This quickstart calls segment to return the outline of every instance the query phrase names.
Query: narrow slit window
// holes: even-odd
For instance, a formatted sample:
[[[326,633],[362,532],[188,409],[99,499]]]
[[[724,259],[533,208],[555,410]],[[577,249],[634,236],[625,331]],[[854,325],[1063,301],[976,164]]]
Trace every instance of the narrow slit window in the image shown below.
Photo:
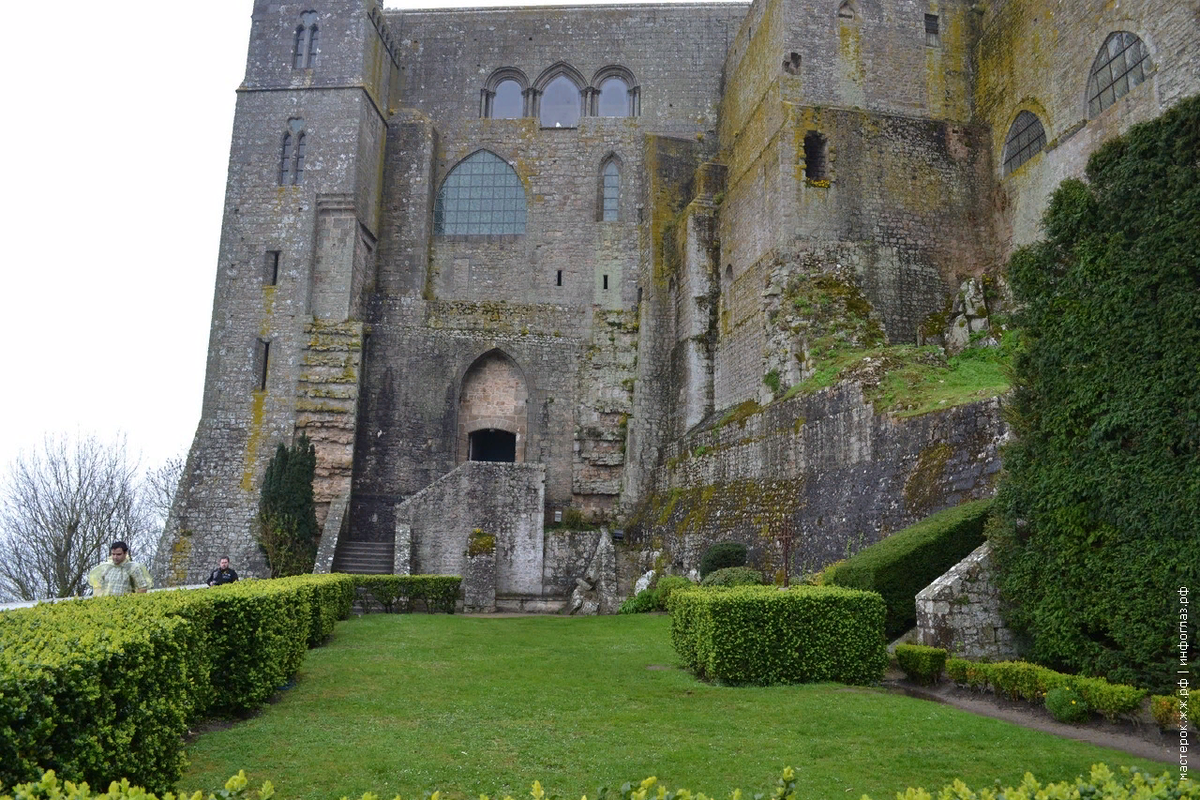
[[[618,167],[614,161],[609,160],[602,171],[602,207],[601,220],[607,222],[614,222],[618,220],[619,214],[619,202],[620,180]]]
[[[295,152],[293,163],[293,184],[300,185],[304,168],[304,163],[306,140],[306,136],[304,132],[300,132],[296,138]]]
[[[290,177],[290,167],[292,160],[292,153],[294,144],[292,134],[289,132],[284,134],[282,148],[279,171],[279,181],[280,185],[287,185],[291,182]]]
[[[932,47],[936,47],[940,46],[940,28],[938,15],[932,14],[924,14],[925,23],[926,45]]]
[[[258,339],[256,349],[256,390],[262,392],[266,392],[269,366],[270,350],[270,340]]]
[[[268,250],[265,255],[264,264],[264,285],[272,286],[277,285],[281,251],[276,250]]]
[[[308,45],[306,55],[305,66],[308,68],[314,68],[317,64],[319,37],[319,27],[314,24],[309,27],[308,34]]]
[[[820,181],[827,180],[826,140],[824,136],[814,130],[805,134],[804,145],[805,176],[808,181]]]
[[[606,273],[602,277],[602,287],[606,292],[609,288],[609,277]]]
[[[556,286],[563,286],[563,281],[562,270],[557,270],[556,277]]]
[[[303,129],[303,121],[296,118],[288,120],[288,128],[283,135],[279,166],[279,185],[297,185],[301,183],[304,165],[306,142],[306,135]]]
[[[305,67],[307,31],[302,24],[296,28],[294,39],[293,64],[293,69],[301,69]]]

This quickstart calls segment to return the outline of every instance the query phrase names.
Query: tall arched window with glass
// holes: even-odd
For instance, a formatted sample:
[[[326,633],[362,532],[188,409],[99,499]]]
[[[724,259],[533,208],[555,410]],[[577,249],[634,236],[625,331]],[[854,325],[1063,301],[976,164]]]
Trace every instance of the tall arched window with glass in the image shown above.
[[[623,117],[630,116],[630,105],[629,88],[625,81],[618,77],[609,77],[600,83],[597,105],[597,115],[601,117]]]
[[[435,200],[434,211],[434,233],[440,235],[524,234],[526,222],[526,198],[523,184],[513,168],[504,160],[489,151],[480,150],[457,164],[446,177]]]
[[[605,165],[602,171],[602,212],[601,219],[605,222],[618,222],[619,212],[620,177],[618,167],[614,160],[609,160]]]

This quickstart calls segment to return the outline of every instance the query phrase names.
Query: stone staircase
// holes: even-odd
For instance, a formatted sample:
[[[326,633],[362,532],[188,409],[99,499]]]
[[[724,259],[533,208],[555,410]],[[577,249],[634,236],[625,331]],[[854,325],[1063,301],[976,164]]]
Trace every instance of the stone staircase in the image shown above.
[[[393,574],[393,542],[365,542],[339,541],[333,562],[332,572],[360,574]]]

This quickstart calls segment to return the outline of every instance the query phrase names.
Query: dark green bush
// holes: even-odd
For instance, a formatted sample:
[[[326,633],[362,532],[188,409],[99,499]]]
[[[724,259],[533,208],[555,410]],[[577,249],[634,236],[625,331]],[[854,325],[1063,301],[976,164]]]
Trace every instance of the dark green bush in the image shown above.
[[[755,586],[763,584],[761,573],[751,568],[743,566],[739,567],[728,567],[715,570],[706,575],[701,582],[701,586],[731,587],[740,586]]]
[[[878,681],[888,661],[883,634],[884,605],[878,594],[833,587],[796,586],[784,591],[773,587],[708,588],[673,593],[670,602],[672,643],[684,666],[702,677],[734,684],[760,684],[835,681],[854,684],[868,684]]]
[[[259,511],[255,523],[255,537],[268,562],[272,578],[312,574],[320,534],[317,524],[312,483],[316,464],[315,448],[303,432],[291,447],[280,443],[265,472],[260,491]]]
[[[678,590],[695,586],[692,582],[685,577],[674,575],[663,575],[652,586],[625,600],[618,610],[618,614],[644,613],[667,610],[667,603],[672,593]]]
[[[886,636],[891,640],[916,625],[915,597],[918,592],[984,542],[983,531],[991,505],[990,499],[967,503],[939,512],[860,551],[849,559],[825,570],[822,581],[826,584],[873,591],[882,594],[887,606]]]
[[[1055,688],[1047,692],[1045,698],[1045,706],[1056,721],[1073,724],[1086,721],[1091,714],[1087,704],[1079,694],[1070,688]]]
[[[722,542],[711,546],[702,556],[699,566],[699,574],[702,579],[715,570],[731,567],[740,567],[745,565],[747,561],[747,548],[745,544],[737,542]]]
[[[1177,588],[1200,585],[1200,373],[1195,358],[1200,349],[1200,123],[1200,97],[1192,97],[1098,149],[1088,161],[1087,181],[1065,180],[1052,196],[1043,221],[1046,240],[1015,252],[1007,268],[1022,338],[1013,363],[1013,391],[1004,411],[1015,437],[1003,452],[1005,472],[997,494],[997,525],[989,531],[1010,625],[1031,637],[1030,659],[1065,672],[1091,674],[1165,693],[1171,685],[1173,664],[1179,657],[1175,616]],[[1194,639],[1187,660],[1196,660]]]
[[[910,680],[923,685],[931,685],[937,683],[946,664],[947,658],[947,653],[944,649],[910,644],[898,644],[895,649],[895,653],[899,666]]]

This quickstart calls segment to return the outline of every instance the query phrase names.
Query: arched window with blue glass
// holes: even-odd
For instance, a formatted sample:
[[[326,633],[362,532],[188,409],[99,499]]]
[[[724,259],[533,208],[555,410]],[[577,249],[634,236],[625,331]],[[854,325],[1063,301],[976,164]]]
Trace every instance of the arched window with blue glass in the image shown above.
[[[620,177],[620,162],[615,154],[609,156],[602,162],[600,173],[600,187],[599,220],[605,222],[614,222],[619,221]]]
[[[629,69],[619,65],[610,65],[599,69],[592,79],[592,86],[597,87],[592,91],[594,98],[591,114],[601,117],[627,117],[638,116],[640,111],[639,104],[640,92],[633,74]]]
[[[526,217],[526,196],[524,186],[513,167],[503,159],[488,150],[480,150],[459,162],[448,174],[438,192],[434,207],[434,231],[436,235],[450,236],[463,235],[516,235],[525,233]]]

